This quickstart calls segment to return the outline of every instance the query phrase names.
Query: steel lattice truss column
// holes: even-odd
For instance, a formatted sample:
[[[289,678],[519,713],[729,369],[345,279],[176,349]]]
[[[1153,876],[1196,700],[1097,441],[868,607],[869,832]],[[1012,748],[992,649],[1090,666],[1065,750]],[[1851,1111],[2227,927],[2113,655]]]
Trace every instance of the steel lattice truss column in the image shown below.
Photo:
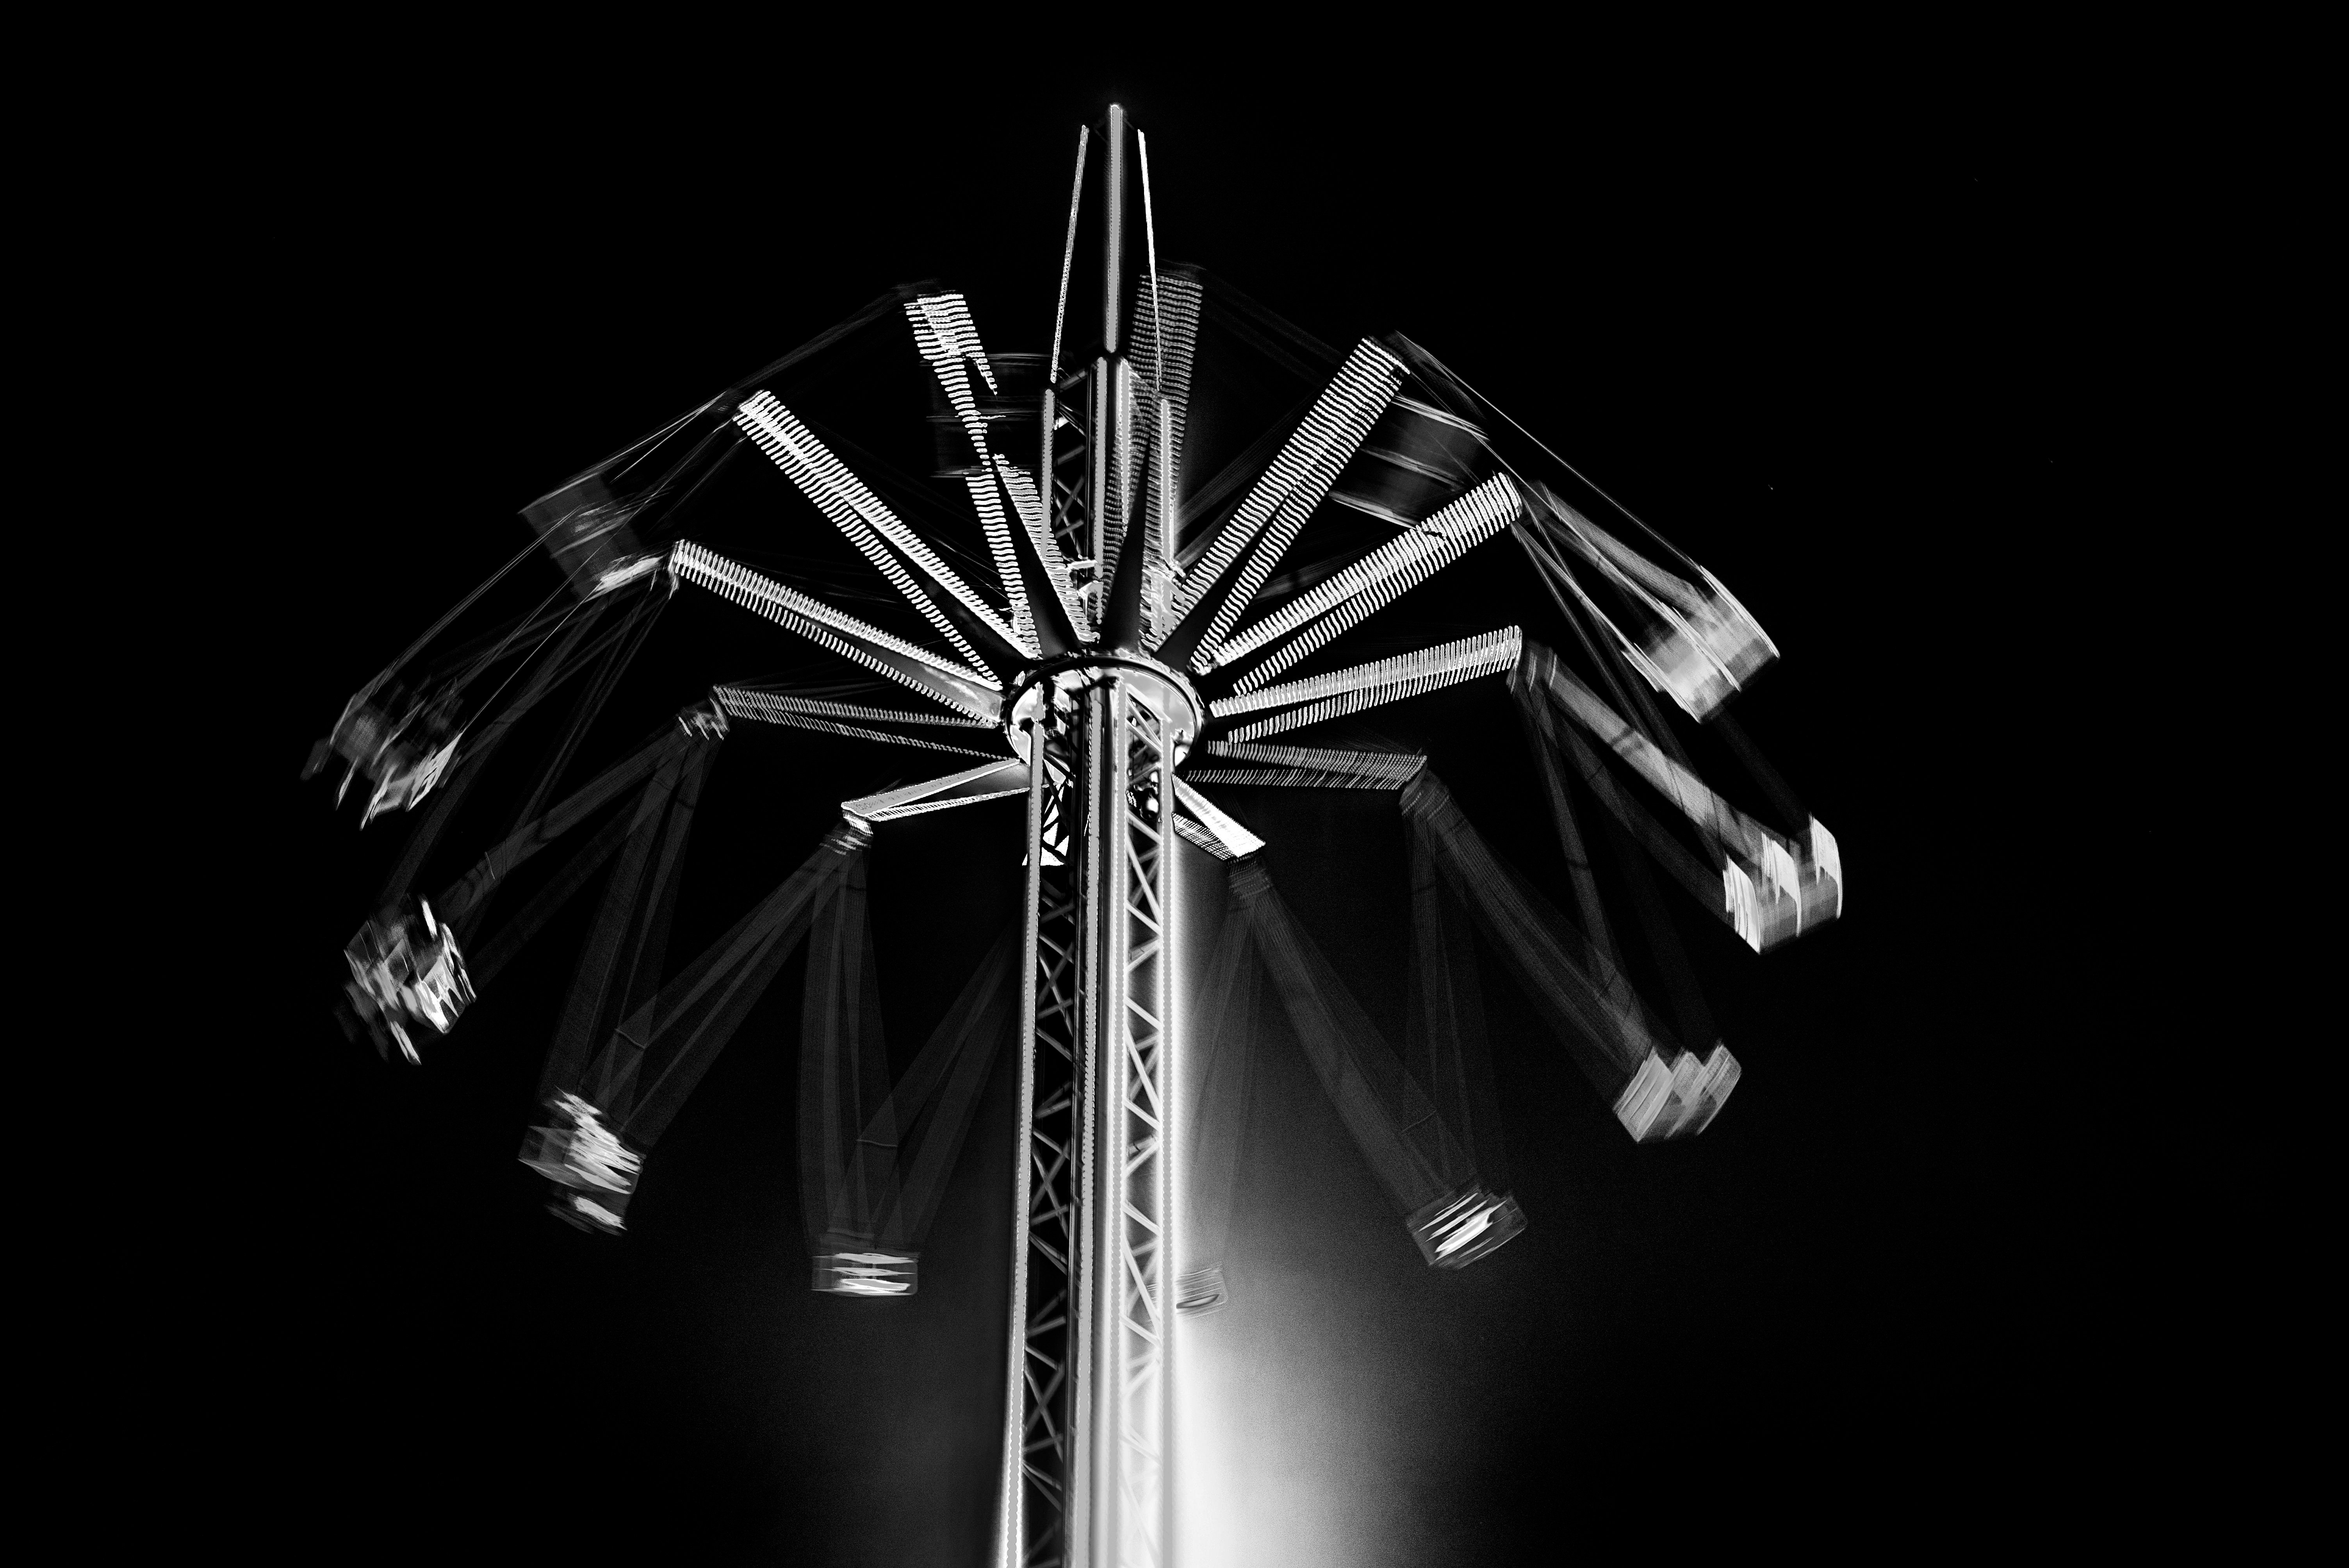
[[[1097,580],[1101,551],[1094,522],[1101,515],[1108,475],[1107,452],[1097,448],[1092,434],[1103,427],[1094,393],[1106,387],[1106,378],[1089,365],[1067,377],[1047,394],[1044,409],[1044,435],[1040,470],[1049,538],[1070,565],[1072,589]]]
[[[1079,1224],[1080,1094],[1084,1037],[1080,990],[1079,859],[1071,830],[1073,757],[1068,732],[1049,733],[1040,725],[1031,729],[1023,1017],[1017,1146],[1022,1152],[1015,1181],[1011,1337],[997,1561],[1008,1568],[1067,1562],[1080,1338],[1076,1286],[1084,1246]]]
[[[1097,666],[1072,679],[1030,736],[1029,992],[1022,1056],[1010,1367],[998,1561],[1009,1568],[1160,1563],[1167,1560],[1168,1338],[1174,1261],[1167,1256],[1173,1184],[1164,1126],[1173,1063],[1170,1005],[1174,971],[1166,916],[1174,901],[1174,767],[1190,724],[1161,713],[1154,680]]]
[[[1101,694],[1109,723],[1102,748],[1110,769],[1102,813],[1105,912],[1099,1118],[1101,1150],[1095,1165],[1092,1215],[1105,1264],[1092,1275],[1104,1290],[1094,1305],[1093,1449],[1101,1462],[1113,1466],[1114,1484],[1089,1489],[1088,1501],[1108,1516],[1090,1521],[1095,1563],[1159,1563],[1166,1536],[1164,1474],[1168,1412],[1170,1164],[1164,1130],[1171,1041],[1168,1006],[1172,985],[1167,916],[1174,905],[1174,855],[1165,829],[1173,820],[1171,727],[1125,679],[1113,678]]]

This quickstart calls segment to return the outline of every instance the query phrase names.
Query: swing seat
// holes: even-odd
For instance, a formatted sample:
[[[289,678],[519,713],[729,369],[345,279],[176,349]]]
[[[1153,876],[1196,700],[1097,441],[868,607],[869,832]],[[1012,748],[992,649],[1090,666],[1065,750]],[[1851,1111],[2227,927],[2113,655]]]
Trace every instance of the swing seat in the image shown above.
[[[589,476],[524,508],[524,516],[583,602],[607,589],[606,579],[634,562],[643,553],[628,523],[636,509],[626,502],[616,500],[598,477]]]
[[[627,1194],[599,1191],[590,1194],[558,1186],[553,1190],[553,1200],[547,1206],[549,1212],[573,1227],[593,1233],[617,1235],[625,1232],[625,1212],[627,1203]]]
[[[1733,855],[1723,865],[1723,904],[1736,934],[1758,953],[1831,922],[1841,913],[1842,877],[1838,847],[1832,834],[1813,818],[1798,860],[1795,848],[1774,838],[1764,841],[1758,863]]]
[[[1742,1074],[1742,1068],[1723,1044],[1717,1043],[1710,1056],[1701,1060],[1693,1052],[1682,1052],[1669,1068],[1652,1048],[1617,1100],[1616,1113],[1634,1140],[1642,1143],[1701,1132],[1725,1102]]]
[[[1473,1185],[1436,1199],[1408,1216],[1406,1223],[1429,1266],[1460,1270],[1490,1253],[1522,1232],[1526,1224],[1521,1209],[1512,1195],[1490,1193]]]
[[[818,1254],[813,1260],[812,1289],[818,1293],[863,1297],[909,1296],[918,1292],[918,1253],[869,1250],[829,1252]]]
[[[1691,606],[1682,624],[1667,624],[1639,642],[1649,679],[1700,723],[1708,718],[1774,657],[1776,650],[1756,623],[1739,605],[1719,595],[1706,595]]]
[[[453,737],[437,748],[421,752],[402,743],[394,743],[378,762],[378,784],[362,813],[361,824],[363,828],[379,815],[412,808],[443,779],[453,761],[458,741]]]
[[[435,1033],[447,1034],[474,995],[453,931],[435,921],[429,905],[419,901],[413,915],[400,911],[387,920],[368,921],[347,945],[346,955],[353,978],[346,989],[355,1011],[372,1029],[387,1030],[411,1061],[418,1059],[408,1029],[416,1025],[429,1026]]]
[[[632,1192],[641,1168],[641,1155],[626,1147],[603,1122],[597,1108],[567,1092],[559,1094],[548,1104],[556,1119],[555,1125],[530,1128],[519,1161],[562,1186],[593,1193],[598,1191],[624,1196]]]
[[[1229,1293],[1222,1266],[1215,1264],[1182,1275],[1176,1282],[1175,1305],[1177,1312],[1185,1315],[1204,1315],[1219,1310],[1228,1304]]]

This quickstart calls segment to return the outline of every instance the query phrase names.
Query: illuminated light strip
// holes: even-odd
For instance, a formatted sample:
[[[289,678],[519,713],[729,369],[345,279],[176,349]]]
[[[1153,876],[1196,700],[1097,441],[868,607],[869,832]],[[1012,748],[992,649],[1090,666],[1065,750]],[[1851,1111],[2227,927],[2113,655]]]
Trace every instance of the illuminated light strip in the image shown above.
[[[926,724],[936,726],[995,729],[999,727],[988,721],[966,717],[878,707],[720,685],[712,688],[712,696],[739,716],[763,718],[772,712],[791,712],[852,720]]]
[[[1496,476],[1442,509],[1413,531],[1396,538],[1218,649],[1216,659],[1222,665],[1272,642],[1326,612],[1330,614],[1237,681],[1240,691],[1254,690],[1498,532],[1522,512],[1523,501],[1506,476]]]
[[[1192,769],[1190,778],[1203,784],[1264,787],[1345,789],[1373,790],[1399,790],[1407,780],[1346,773],[1313,772],[1283,769]]]
[[[739,407],[734,421],[841,530],[877,570],[932,623],[983,677],[993,676],[953,621],[945,615],[882,540],[915,562],[932,581],[1009,641],[1016,641],[993,613],[910,528],[904,523],[772,395],[762,390]]]
[[[1504,655],[1514,661],[1521,644],[1521,629],[1512,625],[1425,649],[1252,693],[1236,694],[1210,703],[1212,716],[1220,718],[1461,668],[1473,664],[1481,670]]]
[[[1392,779],[1399,785],[1409,780],[1426,764],[1424,756],[1414,753],[1388,753],[1272,745],[1207,742],[1197,748],[1200,755],[1269,764],[1280,768],[1341,773]]]
[[[1271,527],[1279,539],[1269,555],[1260,551],[1228,596],[1205,642],[1210,646],[1227,633],[1277,557],[1313,510],[1402,387],[1404,372],[1401,362],[1374,343],[1359,343],[1206,552],[1185,575],[1176,608],[1177,618],[1188,614],[1216,586],[1260,531]]]
[[[1248,557],[1235,576],[1193,658],[1194,669],[1206,674],[1222,642],[1247,611],[1259,588],[1318,506],[1381,413],[1400,382],[1400,371],[1375,387],[1378,396],[1352,400],[1344,411],[1350,418],[1339,442],[1321,452],[1301,481],[1292,488],[1264,526]],[[1203,578],[1202,597],[1207,585]]]
[[[1003,789],[945,799],[917,802],[871,816],[857,810],[857,815],[869,821],[885,821],[1027,794],[1027,785],[1022,781]]]
[[[920,296],[905,304],[906,313],[915,329],[918,348],[934,366],[945,363],[959,366],[965,358],[975,362],[991,394],[999,389],[968,311],[966,297],[957,292]],[[976,404],[970,404],[966,418],[977,420]],[[966,383],[963,399],[957,402],[961,410],[970,396]]]
[[[748,719],[790,727],[968,757],[993,758],[999,754],[828,719],[789,712],[743,713],[736,716]]]
[[[1257,693],[1236,695],[1210,705],[1216,717],[1318,697],[1325,698],[1234,731],[1230,739],[1241,741],[1319,722],[1506,669],[1518,660],[1521,644],[1521,629],[1513,626],[1420,652]]]
[[[1184,817],[1177,811],[1177,826],[1186,838],[1224,860],[1242,859],[1264,848],[1264,842],[1181,779],[1175,779],[1175,790],[1179,805],[1194,816],[1202,829],[1217,842],[1206,843],[1186,830]]]
[[[939,657],[688,542],[676,545],[670,561],[677,575],[710,590],[867,668],[980,719],[993,720],[1000,703],[997,692],[976,684],[965,671]],[[934,673],[945,693],[912,679],[906,672],[879,655],[880,651],[919,664]]]
[[[979,461],[991,464],[992,457],[985,425],[971,388],[967,363],[975,363],[991,394],[999,389],[962,294],[923,295],[904,305],[920,353],[929,365],[961,420]],[[1037,654],[1032,617],[999,495],[989,477],[966,474],[966,485],[980,521],[999,583],[1011,605],[1013,639],[1031,656]]]
[[[1027,792],[1027,763],[1015,758],[841,803],[843,813],[871,823]],[[945,799],[933,799],[947,791],[984,780],[997,775],[1005,779],[1005,787]]]

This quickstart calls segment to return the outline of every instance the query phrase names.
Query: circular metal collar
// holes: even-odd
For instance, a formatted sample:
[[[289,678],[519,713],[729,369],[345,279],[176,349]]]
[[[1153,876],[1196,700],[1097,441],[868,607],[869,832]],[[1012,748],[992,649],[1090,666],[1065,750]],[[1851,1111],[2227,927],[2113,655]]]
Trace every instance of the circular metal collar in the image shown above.
[[[1139,653],[1090,649],[1049,658],[1023,670],[1008,683],[1001,711],[1004,727],[1015,748],[1024,757],[1026,750],[1020,725],[1038,717],[1051,690],[1074,691],[1118,674],[1142,689],[1145,701],[1195,738],[1207,718],[1207,707],[1183,673]]]

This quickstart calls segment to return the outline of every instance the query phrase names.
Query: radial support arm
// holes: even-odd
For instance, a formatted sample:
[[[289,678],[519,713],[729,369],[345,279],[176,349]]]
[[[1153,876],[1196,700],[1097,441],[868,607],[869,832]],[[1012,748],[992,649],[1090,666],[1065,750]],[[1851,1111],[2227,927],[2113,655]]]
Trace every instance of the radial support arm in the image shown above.
[[[740,565],[699,545],[681,542],[672,552],[672,566],[680,579],[698,584],[852,661],[919,692],[967,716],[984,720],[996,718],[999,699],[995,688],[947,661]]]
[[[841,803],[843,811],[853,820],[877,822],[1008,797],[1026,791],[1028,763],[1014,758]]]
[[[982,676],[1019,665],[1027,651],[1017,637],[932,549],[812,434],[789,408],[763,391],[740,405],[735,420],[761,449]]]
[[[983,730],[989,727],[969,718],[811,698],[741,687],[713,686],[712,698],[731,717],[977,758],[995,758],[1000,753],[970,746],[955,745],[922,736],[874,727],[878,724],[968,727]]]
[[[1213,716],[1220,721],[1259,711],[1287,709],[1236,727],[1229,738],[1238,742],[1316,723],[1513,667],[1518,661],[1522,638],[1518,628],[1512,626],[1423,650],[1299,681],[1225,697],[1210,704]]]
[[[1176,589],[1174,632],[1157,647],[1158,656],[1173,664],[1187,660],[1203,674],[1268,574],[1402,387],[1405,373],[1400,361],[1376,343],[1361,341],[1201,557],[1185,574]]]
[[[1199,783],[1394,790],[1403,788],[1425,763],[1425,757],[1413,753],[1369,752],[1253,743],[1210,742],[1196,749],[1187,777]]]
[[[1186,782],[1178,779],[1174,784],[1179,809],[1175,823],[1179,835],[1223,861],[1241,860],[1262,849],[1264,841],[1234,820]]]
[[[1505,476],[1496,476],[1442,509],[1422,524],[1371,552],[1291,603],[1233,635],[1214,655],[1217,665],[1232,664],[1262,648],[1279,644],[1237,683],[1242,692],[1258,687],[1496,534],[1523,511],[1516,490]]]
[[[1031,657],[1038,653],[1030,589],[1015,547],[1012,528],[1029,526],[1027,518],[1012,516],[994,469],[996,459],[973,383],[974,375],[991,396],[1000,391],[963,294],[956,293],[918,295],[904,306],[920,355],[931,368],[972,449],[978,468],[963,475],[1001,587],[1011,607],[1013,637]]]

